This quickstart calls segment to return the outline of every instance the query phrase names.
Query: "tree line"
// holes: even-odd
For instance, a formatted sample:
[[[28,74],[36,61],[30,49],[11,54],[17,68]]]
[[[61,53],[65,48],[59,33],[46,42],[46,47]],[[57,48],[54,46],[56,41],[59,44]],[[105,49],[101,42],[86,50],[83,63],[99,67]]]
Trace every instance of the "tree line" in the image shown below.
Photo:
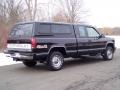
[[[102,33],[106,35],[120,35],[120,27],[116,27],[112,28],[108,27],[105,27],[97,29]]]

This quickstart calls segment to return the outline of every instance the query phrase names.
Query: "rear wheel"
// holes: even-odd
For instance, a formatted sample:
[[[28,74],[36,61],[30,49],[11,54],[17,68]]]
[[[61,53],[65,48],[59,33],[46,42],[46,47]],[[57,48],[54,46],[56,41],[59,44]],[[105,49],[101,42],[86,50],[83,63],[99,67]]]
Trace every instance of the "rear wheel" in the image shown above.
[[[33,67],[38,63],[35,61],[23,61],[23,64],[28,67]]]
[[[112,60],[114,55],[113,56],[114,51],[112,47],[110,46],[108,46],[102,56],[103,56],[104,60]]]
[[[47,64],[50,70],[54,70],[55,71],[59,70],[63,67],[64,59],[63,55],[59,52],[55,52],[57,51],[53,52],[52,52],[48,58],[47,63]]]

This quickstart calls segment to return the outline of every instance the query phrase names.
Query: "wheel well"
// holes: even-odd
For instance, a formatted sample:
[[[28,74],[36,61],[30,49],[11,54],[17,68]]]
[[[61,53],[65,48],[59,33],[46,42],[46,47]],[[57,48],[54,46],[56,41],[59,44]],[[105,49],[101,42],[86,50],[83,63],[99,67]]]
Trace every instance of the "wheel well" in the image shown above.
[[[110,43],[106,46],[108,47],[109,46],[113,48],[114,51],[114,44],[112,43]]]
[[[55,51],[58,51],[62,53],[64,57],[65,55],[66,57],[66,52],[64,47],[55,47],[51,49],[49,53],[49,54]]]

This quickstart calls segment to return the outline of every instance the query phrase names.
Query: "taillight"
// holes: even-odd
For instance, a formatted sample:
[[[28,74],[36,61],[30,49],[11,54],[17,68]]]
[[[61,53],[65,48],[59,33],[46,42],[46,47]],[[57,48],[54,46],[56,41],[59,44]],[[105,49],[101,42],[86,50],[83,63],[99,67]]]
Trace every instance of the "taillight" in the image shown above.
[[[36,44],[36,39],[35,38],[31,38],[31,46],[32,48],[36,48],[37,42]]]

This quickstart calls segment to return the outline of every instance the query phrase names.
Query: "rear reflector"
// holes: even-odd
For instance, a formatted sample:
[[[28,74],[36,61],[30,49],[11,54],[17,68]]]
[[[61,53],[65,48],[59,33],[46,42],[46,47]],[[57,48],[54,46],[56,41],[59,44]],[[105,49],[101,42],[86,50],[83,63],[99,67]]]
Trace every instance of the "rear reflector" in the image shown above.
[[[36,43],[37,45],[36,40],[35,38],[31,38],[31,46],[32,48],[36,48]]]

